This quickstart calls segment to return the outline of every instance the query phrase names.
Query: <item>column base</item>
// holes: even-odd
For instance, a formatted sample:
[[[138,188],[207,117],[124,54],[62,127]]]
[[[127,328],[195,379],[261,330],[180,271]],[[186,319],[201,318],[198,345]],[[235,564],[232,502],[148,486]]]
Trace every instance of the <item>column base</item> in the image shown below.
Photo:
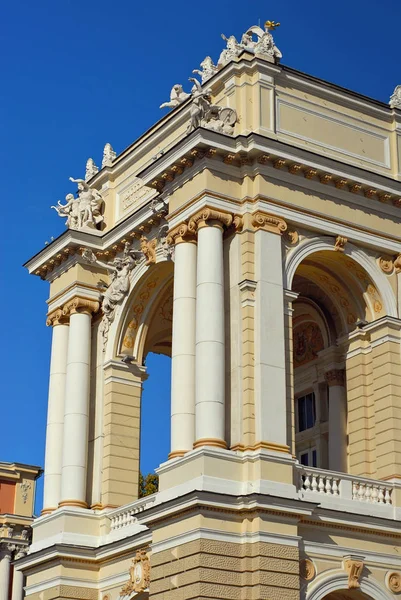
[[[220,448],[227,449],[227,445],[225,441],[217,438],[202,438],[198,440],[193,444],[193,448],[196,449],[203,446],[217,447]]]
[[[272,442],[259,442],[251,446],[246,446],[242,444],[237,444],[229,448],[234,451],[242,451],[240,452],[249,451],[254,451],[258,450],[263,449],[290,454],[290,450],[289,446]]]
[[[69,507],[74,506],[72,507],[88,508],[88,504],[86,502],[78,500],[74,500],[70,499],[72,500],[64,500],[59,503],[59,508],[64,507]]]
[[[46,508],[43,508],[41,511],[41,516],[43,516],[51,513],[57,509],[57,507],[50,507]]]
[[[168,458],[168,460],[172,460],[171,459],[184,456],[189,450],[177,450],[169,453]]]
[[[104,506],[100,503],[96,503],[92,505],[89,507],[93,510],[103,510],[104,508]]]

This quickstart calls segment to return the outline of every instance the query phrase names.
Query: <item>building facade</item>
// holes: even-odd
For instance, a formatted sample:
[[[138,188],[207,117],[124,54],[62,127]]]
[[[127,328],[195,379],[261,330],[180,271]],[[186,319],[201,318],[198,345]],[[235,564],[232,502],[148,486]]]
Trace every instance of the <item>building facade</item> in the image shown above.
[[[27,554],[32,535],[31,525],[34,518],[34,506],[36,481],[43,471],[39,467],[17,463],[0,462],[0,600],[22,600],[24,593],[24,573],[16,569],[16,562]]]
[[[78,197],[71,194],[55,210],[67,219],[67,231],[26,263],[29,271],[50,283],[47,323],[53,330],[46,447],[44,509],[34,524],[31,552],[18,563],[27,580],[25,596],[31,600],[61,599],[114,600],[122,598],[254,600],[393,599],[401,592],[401,230],[401,88],[396,88],[389,106],[281,65],[281,53],[272,38],[276,23],[267,21],[265,28],[251,27],[239,41],[230,36],[216,66],[209,56],[202,63],[189,94],[176,84],[162,107],[173,109],[119,156],[106,144],[101,170],[89,158],[85,179],[78,179]],[[159,492],[138,500],[141,385],[147,376],[145,358],[150,351],[171,356],[171,450],[158,469]]]

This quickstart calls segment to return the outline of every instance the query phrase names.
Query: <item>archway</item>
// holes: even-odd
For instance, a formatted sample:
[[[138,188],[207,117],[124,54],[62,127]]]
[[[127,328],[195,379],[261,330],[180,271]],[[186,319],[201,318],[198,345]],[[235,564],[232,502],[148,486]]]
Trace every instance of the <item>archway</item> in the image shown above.
[[[371,600],[371,597],[365,594],[359,590],[337,590],[339,591],[332,592],[325,596],[324,595],[324,600]]]
[[[291,283],[291,291],[297,295],[292,304],[292,355],[288,357],[293,367],[293,393],[290,401],[292,418],[290,440],[293,449],[300,463],[306,466],[345,472],[349,471],[349,446],[354,442],[355,433],[348,415],[357,402],[367,403],[366,398],[360,398],[366,391],[360,386],[359,397],[348,357],[349,341],[355,331],[385,316],[388,310],[392,310],[392,297],[388,294],[387,281],[382,285],[382,275],[372,262],[360,251],[334,251],[333,244],[328,249],[327,242],[314,240],[296,251],[297,260],[293,257],[287,261],[287,281]]]

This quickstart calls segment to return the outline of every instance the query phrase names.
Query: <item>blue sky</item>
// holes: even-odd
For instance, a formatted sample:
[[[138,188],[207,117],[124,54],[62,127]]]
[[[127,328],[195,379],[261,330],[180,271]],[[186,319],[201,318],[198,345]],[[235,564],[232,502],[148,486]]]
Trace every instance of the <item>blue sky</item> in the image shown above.
[[[172,3],[98,0],[23,1],[3,2],[0,36],[1,88],[0,160],[2,200],[1,273],[3,292],[0,296],[1,332],[1,386],[2,434],[0,438],[0,460],[43,464],[50,343],[51,331],[44,326],[48,285],[22,268],[24,262],[43,247],[45,241],[60,234],[64,229],[63,221],[48,207],[74,190],[68,180],[69,176],[82,177],[88,156],[100,163],[104,144],[109,141],[119,153],[163,115],[158,106],[168,99],[172,84],[181,83],[189,90],[187,79],[205,56],[210,55],[216,61],[223,46],[220,34],[240,36],[248,26],[270,19],[282,22],[274,38],[283,55],[284,64],[386,102],[401,78],[399,40],[401,0],[390,0],[380,4],[371,0],[337,0],[333,2],[288,0],[284,2],[241,2],[234,0],[202,4],[179,0]],[[143,471],[149,471],[167,457],[169,440],[169,360],[163,357],[148,357],[150,379],[146,382],[144,402]],[[40,482],[36,507],[40,511],[42,486]]]

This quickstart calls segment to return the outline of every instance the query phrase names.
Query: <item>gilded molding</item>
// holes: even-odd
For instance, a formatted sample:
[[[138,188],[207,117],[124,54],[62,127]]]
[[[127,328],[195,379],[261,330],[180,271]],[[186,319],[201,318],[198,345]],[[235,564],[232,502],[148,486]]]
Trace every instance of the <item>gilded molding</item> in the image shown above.
[[[167,245],[176,245],[187,242],[190,243],[196,243],[196,237],[195,232],[190,230],[187,223],[183,222],[168,232],[167,239]]]
[[[334,250],[337,251],[344,252],[345,246],[345,245],[347,242],[348,241],[346,237],[341,236],[337,236],[336,241],[335,239]]]
[[[388,274],[392,273],[392,272],[394,268],[394,264],[392,258],[388,256],[382,256],[378,258],[379,264],[379,265],[381,269],[384,273]]]
[[[252,214],[251,223],[255,230],[260,229],[282,235],[287,229],[287,223],[281,218],[261,211],[257,211]]]
[[[309,559],[301,559],[299,565],[300,577],[306,581],[310,581],[314,578],[316,574],[316,570],[314,565],[312,561]]]
[[[385,582],[387,587],[393,594],[397,594],[401,592],[401,573],[399,572],[391,571],[386,574]]]
[[[343,569],[347,572],[348,576],[348,589],[356,589],[360,587],[360,583],[359,582],[363,571],[364,565],[363,561],[351,556],[344,559],[343,564]]]
[[[325,374],[325,379],[329,387],[334,386],[344,386],[345,384],[345,377],[344,370],[340,369],[334,369],[327,371]]]
[[[62,312],[65,317],[69,317],[73,314],[77,313],[88,314],[97,313],[100,307],[100,303],[94,300],[77,296],[66,303],[63,307]]]
[[[148,240],[143,234],[140,239],[140,249],[146,260],[146,265],[148,265],[156,263],[156,253],[157,239]]]
[[[233,215],[230,213],[221,210],[217,210],[209,207],[205,207],[190,218],[188,225],[189,230],[194,233],[198,231],[202,227],[207,226],[210,221],[216,222],[220,224],[224,227],[229,227],[233,222]]]
[[[54,327],[58,325],[68,325],[68,320],[64,314],[62,308],[58,308],[49,313],[48,313],[46,321],[46,326],[52,326]]]

